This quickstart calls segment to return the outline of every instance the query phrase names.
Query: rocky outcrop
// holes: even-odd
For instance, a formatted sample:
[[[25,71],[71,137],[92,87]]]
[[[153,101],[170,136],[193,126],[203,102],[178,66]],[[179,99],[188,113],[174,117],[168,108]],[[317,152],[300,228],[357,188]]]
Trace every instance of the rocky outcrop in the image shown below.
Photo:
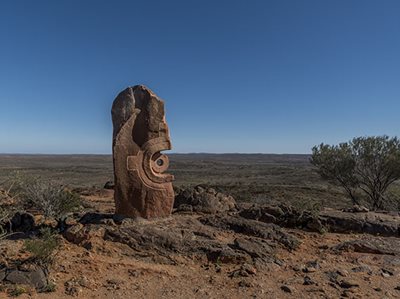
[[[174,206],[178,211],[192,211],[204,213],[210,213],[212,214],[225,212],[235,210],[236,206],[236,201],[232,196],[221,193],[212,188],[208,188],[201,186],[197,186],[193,188],[181,189],[176,191],[175,201]]]
[[[132,219],[128,218],[122,219],[114,219],[110,226],[111,217],[100,214],[97,218],[93,213],[83,217],[84,221],[68,229],[65,233],[66,239],[87,248],[92,247],[87,244],[96,244],[95,238],[125,244],[137,251],[139,255],[153,255],[158,258],[163,257],[167,263],[177,257],[188,256],[215,262],[228,263],[240,263],[249,262],[260,263],[277,262],[274,254],[277,247],[292,249],[296,248],[298,240],[275,225],[241,218],[236,216],[222,216],[214,215],[204,216],[199,219],[193,215],[177,214],[170,218],[153,220],[148,220],[141,218]],[[231,239],[225,239],[220,236],[230,234],[236,236]]]
[[[400,237],[399,227],[400,225],[400,216],[371,212],[363,212],[361,209],[351,210],[353,212],[347,212],[329,209],[321,211],[302,211],[286,205],[281,204],[276,206],[262,205],[253,205],[249,207],[245,207],[240,210],[239,215],[244,218],[256,220],[268,223],[273,223],[281,226],[293,228],[301,228],[313,231],[321,232],[325,231],[341,233],[365,233],[375,235]]]
[[[251,220],[235,216],[223,215],[219,215],[213,216],[204,217],[200,219],[201,223],[206,225],[211,226],[224,230],[228,230],[245,235],[250,236],[256,237],[267,240],[271,240],[285,246],[289,249],[295,249],[299,245],[299,241],[294,237],[284,232],[279,226],[269,223],[265,223],[253,220]]]
[[[164,102],[145,86],[138,85],[126,89],[119,94],[114,101],[112,106],[113,136],[113,155],[115,190],[114,194],[116,209],[116,214],[131,217],[155,218],[168,216],[172,212],[174,197],[174,193],[172,185],[173,175],[163,173],[168,169],[169,162],[167,156],[160,152],[171,149],[171,144],[168,127],[165,119]]]
[[[400,240],[396,238],[369,238],[367,237],[362,239],[354,240],[343,242],[333,247],[333,250],[340,251],[350,251],[362,253],[377,254],[391,255],[395,255],[400,256]]]

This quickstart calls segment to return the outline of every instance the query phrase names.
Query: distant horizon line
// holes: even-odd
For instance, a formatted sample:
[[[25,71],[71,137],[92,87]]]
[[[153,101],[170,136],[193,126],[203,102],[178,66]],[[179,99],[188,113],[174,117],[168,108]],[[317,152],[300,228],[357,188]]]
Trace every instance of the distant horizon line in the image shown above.
[[[167,153],[167,155],[311,155],[311,153],[268,153],[256,152],[252,153],[240,152],[226,152],[222,153],[210,152],[173,152],[171,153]],[[87,155],[88,156],[112,156],[112,153],[0,153],[0,156],[25,156],[23,155],[30,156],[83,156]]]

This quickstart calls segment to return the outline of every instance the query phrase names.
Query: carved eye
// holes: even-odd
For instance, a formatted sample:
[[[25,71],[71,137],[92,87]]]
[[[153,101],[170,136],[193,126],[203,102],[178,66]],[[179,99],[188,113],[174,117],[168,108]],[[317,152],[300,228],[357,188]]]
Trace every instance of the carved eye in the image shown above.
[[[161,159],[158,159],[156,162],[157,165],[161,167],[164,163],[165,162]]]

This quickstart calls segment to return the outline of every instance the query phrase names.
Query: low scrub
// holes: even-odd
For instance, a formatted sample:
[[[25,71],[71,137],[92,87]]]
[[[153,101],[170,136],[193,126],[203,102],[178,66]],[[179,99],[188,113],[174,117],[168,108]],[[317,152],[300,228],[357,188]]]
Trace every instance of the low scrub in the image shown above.
[[[57,234],[49,228],[44,228],[40,230],[39,237],[31,239],[25,241],[24,246],[25,250],[31,253],[32,258],[37,264],[44,265],[48,265],[52,263],[57,249],[59,245],[59,238]]]
[[[20,205],[25,209],[33,209],[38,211],[43,214],[47,218],[51,217],[58,219],[71,212],[77,211],[80,207],[81,202],[80,200],[80,196],[68,190],[63,186],[54,182],[41,179],[40,177],[25,177],[20,175],[16,175],[10,180],[10,192],[11,196],[18,200]]]

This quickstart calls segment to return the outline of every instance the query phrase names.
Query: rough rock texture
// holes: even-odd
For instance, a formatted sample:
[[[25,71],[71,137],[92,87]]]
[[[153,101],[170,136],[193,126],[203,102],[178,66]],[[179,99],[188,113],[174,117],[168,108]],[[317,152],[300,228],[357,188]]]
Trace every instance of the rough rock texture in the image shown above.
[[[28,285],[34,287],[39,291],[43,290],[48,284],[48,271],[40,267],[32,265],[27,265],[23,264],[18,267],[12,268],[8,268],[0,264],[0,282],[4,280],[5,282],[20,285]],[[25,267],[27,269],[18,269]]]
[[[169,216],[173,208],[174,194],[172,184],[173,176],[169,174],[164,174],[169,165],[168,157],[160,152],[171,148],[168,126],[165,120],[164,103],[149,89],[141,85],[137,85],[126,89],[119,94],[114,101],[112,108],[113,132],[113,156],[115,184],[115,194],[116,214],[132,217],[155,218]]]
[[[333,247],[334,250],[342,251],[343,250],[347,251],[351,251],[363,253],[380,254],[389,255],[400,255],[400,240],[397,238],[378,238],[364,237],[363,239],[346,241],[339,244]]]
[[[264,263],[278,262],[274,255],[277,248],[292,249],[297,246],[298,240],[275,225],[263,223],[234,216],[225,216],[221,217],[212,215],[199,218],[184,214],[162,219],[148,220],[141,218],[129,219],[115,219],[114,226],[107,223],[110,219],[109,215],[91,213],[82,217],[81,223],[71,227],[64,234],[69,241],[87,248],[95,246],[96,240],[105,240],[124,244],[145,256],[152,256],[165,263],[170,263],[175,259],[185,256],[208,261],[229,264],[240,264],[245,262]],[[226,234],[230,234],[230,230],[238,232],[235,238],[226,238]]]
[[[367,233],[373,235],[400,237],[400,217],[387,214],[370,212],[361,212],[358,210],[355,212],[346,212],[329,209],[320,212],[302,211],[297,210],[292,207],[284,205],[275,206],[263,205],[253,205],[242,209],[239,213],[241,217],[260,221],[268,223],[272,223],[291,228],[305,228],[311,231],[316,231],[320,232],[325,231],[341,233]]]
[[[232,196],[221,193],[212,188],[205,188],[201,186],[197,186],[193,188],[177,190],[176,194],[175,199],[174,207],[178,209],[178,211],[184,211],[191,210],[196,212],[209,213],[222,213],[227,211],[234,210],[236,206],[236,201]]]
[[[345,233],[357,232],[358,233],[366,233],[374,235],[387,236],[393,236],[400,237],[399,231],[400,219],[398,216],[393,216],[386,214],[370,212],[355,212],[357,213],[342,212],[334,210],[327,210],[321,212],[319,217],[324,226],[330,231],[334,232]]]
[[[273,224],[260,222],[239,217],[226,215],[220,216],[210,216],[201,218],[200,221],[203,224],[215,227],[225,230],[230,230],[234,232],[249,236],[258,237],[263,239],[272,240],[281,244],[282,244],[289,249],[295,249],[299,245],[299,241],[294,237],[282,231],[282,229],[278,226]]]

